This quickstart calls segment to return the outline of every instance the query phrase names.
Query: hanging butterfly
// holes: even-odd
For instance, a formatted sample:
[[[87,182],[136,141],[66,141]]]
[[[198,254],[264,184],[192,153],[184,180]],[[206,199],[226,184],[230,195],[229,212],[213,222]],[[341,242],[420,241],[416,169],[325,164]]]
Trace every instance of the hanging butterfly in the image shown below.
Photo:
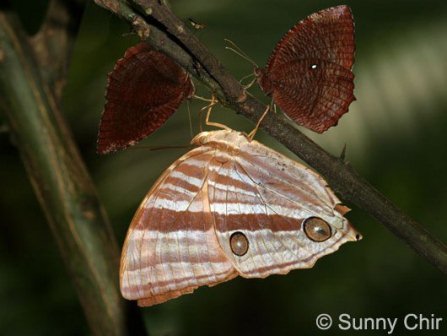
[[[221,130],[200,133],[191,141],[198,146],[173,163],[156,182],[141,204],[132,221],[124,243],[120,268],[120,284],[122,295],[128,300],[138,300],[139,306],[148,306],[161,303],[193,291],[198,287],[205,285],[212,286],[231,279],[239,275],[246,278],[263,278],[273,274],[285,274],[294,269],[311,268],[319,258],[335,251],[345,242],[358,240],[362,237],[343,216],[349,209],[343,206],[321,177],[306,167],[249,138],[244,134],[231,130]]]
[[[268,95],[272,96],[273,101],[283,110],[286,115],[296,122],[316,132],[320,133],[337,124],[340,117],[347,112],[350,104],[355,98],[353,93],[354,85],[354,76],[351,70],[354,62],[355,45],[354,36],[354,23],[350,7],[343,5],[322,10],[309,16],[294,26],[278,43],[268,61],[266,68],[255,68],[255,75],[262,90]]]
[[[108,85],[106,91],[106,104],[101,119],[97,143],[97,151],[101,154],[123,149],[136,143],[155,131],[175,112],[184,99],[192,97],[194,93],[194,86],[188,74],[170,58],[164,54],[153,49],[146,43],[142,42],[127,49],[123,58],[117,61],[113,70],[108,77]]]

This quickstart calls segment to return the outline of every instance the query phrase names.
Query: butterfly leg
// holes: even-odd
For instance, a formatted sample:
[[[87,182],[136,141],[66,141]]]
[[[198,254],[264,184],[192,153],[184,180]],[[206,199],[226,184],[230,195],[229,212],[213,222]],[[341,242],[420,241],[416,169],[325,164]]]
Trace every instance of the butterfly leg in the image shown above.
[[[209,103],[213,101],[212,97],[211,99],[206,98],[196,95],[194,95],[193,98],[197,99],[202,101],[209,102]]]
[[[207,109],[211,106],[216,104],[217,101],[213,101],[213,97],[212,99],[205,98],[200,96],[194,95],[194,99],[195,98],[202,101],[208,102],[209,104],[199,110],[199,131],[201,132],[203,131],[202,120],[202,114],[203,110]]]
[[[227,130],[231,130],[232,129],[225,125],[220,123],[214,122],[209,121],[211,112],[214,105],[216,105],[218,101],[215,97],[214,94],[211,99],[211,103],[207,106],[206,106],[201,110],[207,109],[207,113],[205,123],[208,126],[212,126],[220,128]]]
[[[249,62],[256,68],[260,67],[250,58],[249,58],[247,54],[232,41],[228,39],[225,39],[223,40],[232,46],[227,46],[224,48],[233,52]]]
[[[187,107],[189,123],[190,132],[191,140],[194,136],[192,121],[192,117],[190,107],[190,103],[188,99],[187,101]]]
[[[251,140],[249,141],[253,140],[254,136],[256,135],[257,131],[258,130],[260,125],[264,118],[271,108],[270,104],[269,106],[267,106],[261,117],[259,119],[254,129],[248,134],[248,138]]]
[[[247,90],[255,83],[257,79],[256,77],[251,80],[248,84],[244,85],[242,84],[242,80],[243,81],[248,78],[252,76],[254,76],[254,74],[249,74],[249,75],[242,77],[240,81],[239,81],[245,90]]]

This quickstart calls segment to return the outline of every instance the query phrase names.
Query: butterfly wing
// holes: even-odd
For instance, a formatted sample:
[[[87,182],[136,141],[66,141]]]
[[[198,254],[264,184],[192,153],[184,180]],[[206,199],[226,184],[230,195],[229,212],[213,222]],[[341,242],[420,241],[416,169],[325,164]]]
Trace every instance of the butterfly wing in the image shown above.
[[[311,15],[299,23],[286,34],[277,45],[268,62],[267,69],[263,71],[259,82],[266,93],[271,94],[274,101],[290,118],[308,128],[320,133],[337,124],[339,118],[347,111],[350,104],[355,98],[353,94],[354,85],[353,81],[354,76],[351,70],[354,62],[355,45],[354,36],[354,23],[350,9],[346,6],[337,6],[320,11]]]
[[[201,146],[187,153],[164,172],[143,201],[133,219],[126,238],[121,259],[120,276],[121,292],[125,298],[138,301],[139,306],[147,306],[157,304],[190,292],[202,285],[214,285],[241,275],[245,277],[265,277],[271,274],[285,274],[292,269],[312,267],[317,259],[338,249],[340,245],[350,240],[358,240],[360,236],[343,216],[347,209],[339,206],[339,200],[330,190],[323,179],[303,166],[254,141],[248,141],[246,137],[238,132],[224,130],[199,134],[192,142]],[[316,217],[330,228],[325,232],[331,236],[320,242],[310,238],[305,222]],[[243,253],[235,253],[233,241],[234,233],[241,237]]]
[[[150,48],[147,43],[140,43],[127,50],[123,58],[117,61],[113,70],[108,77],[108,85],[106,91],[106,102],[99,129],[98,140],[98,153],[103,154],[125,148],[134,144],[158,129],[174,113],[185,98],[192,96],[194,90],[193,85],[187,73],[172,60],[164,54]]]
[[[147,306],[157,304],[190,292],[202,285],[213,285],[237,276],[232,264],[224,254],[216,237],[213,220],[209,207],[207,184],[208,167],[213,155],[208,147],[199,147],[189,152],[165,171],[143,201],[133,219],[126,238],[121,259],[120,276],[121,291],[124,297],[131,300],[138,300],[138,305]]]
[[[250,142],[246,140],[238,144],[239,149],[233,160],[229,160],[216,169],[210,166],[209,182],[210,208],[215,220],[216,230],[221,246],[240,274],[245,277],[265,277],[272,274],[284,274],[293,269],[312,267],[319,258],[335,251],[344,243],[351,240],[357,240],[361,237],[343,216],[345,210],[339,211],[337,206],[340,202],[328,187],[325,181],[307,168],[254,141]],[[303,223],[310,218],[320,218],[330,226],[331,237],[320,242],[310,239],[304,230]],[[247,241],[248,248],[246,254],[238,255],[232,246],[232,236],[240,232]]]

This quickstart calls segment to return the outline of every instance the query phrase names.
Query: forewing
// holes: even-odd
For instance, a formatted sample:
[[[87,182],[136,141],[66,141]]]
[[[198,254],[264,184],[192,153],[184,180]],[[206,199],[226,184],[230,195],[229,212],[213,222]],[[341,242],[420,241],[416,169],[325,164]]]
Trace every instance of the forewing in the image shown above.
[[[267,67],[269,74],[277,67],[299,59],[321,60],[339,65],[346,69],[351,70],[354,60],[355,49],[354,32],[354,23],[351,11],[349,7],[343,5],[322,10],[309,16],[297,24],[285,34],[275,48],[269,60]]]
[[[108,83],[106,91],[106,102],[102,116],[98,136],[98,152],[101,154],[122,149],[134,144],[158,129],[177,109],[183,100],[193,94],[193,85],[187,73],[172,60],[164,54],[150,48],[147,43],[140,43],[127,50],[123,58],[117,61],[113,70],[108,77]]]
[[[253,141],[241,147],[237,156],[217,169],[209,168],[213,171],[209,178],[210,207],[216,223],[216,232],[222,247],[241,275],[245,277],[265,277],[271,274],[284,274],[293,269],[312,267],[319,258],[336,250],[346,241],[357,239],[357,233],[335,208],[339,201],[320,177],[303,166]],[[321,218],[331,226],[332,237],[323,242],[316,242],[308,238],[302,226],[304,220],[313,217]],[[239,256],[232,252],[231,237],[235,232],[241,232],[248,240],[248,250],[245,255]]]
[[[213,154],[206,147],[200,147],[191,151],[174,163],[160,178],[143,201],[133,219],[126,238],[121,258],[120,279],[121,292],[125,298],[138,301],[139,306],[148,306],[157,304],[190,292],[202,285],[213,285],[237,276],[232,264],[224,254],[216,237],[212,217],[209,210],[207,183],[208,166]]]

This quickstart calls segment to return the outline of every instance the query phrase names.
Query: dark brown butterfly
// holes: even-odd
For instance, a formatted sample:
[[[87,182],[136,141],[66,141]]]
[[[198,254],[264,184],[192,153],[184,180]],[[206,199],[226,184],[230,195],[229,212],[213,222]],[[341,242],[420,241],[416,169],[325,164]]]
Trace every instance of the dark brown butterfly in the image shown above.
[[[298,123],[316,132],[321,133],[336,125],[340,117],[347,112],[349,105],[355,98],[353,94],[354,85],[353,81],[354,76],[351,70],[354,62],[355,45],[354,36],[354,23],[350,8],[344,5],[326,9],[313,14],[296,24],[278,43],[269,59],[266,68],[255,68],[255,74],[259,84],[263,91],[272,97],[274,102],[292,119]]]
[[[106,103],[102,116],[98,134],[97,149],[98,153],[103,154],[125,148],[134,144],[155,131],[175,112],[184,99],[192,97],[194,91],[194,87],[188,74],[170,58],[164,54],[154,50],[146,43],[142,42],[128,49],[123,58],[117,61],[113,70],[108,77],[108,85],[106,91]]]

